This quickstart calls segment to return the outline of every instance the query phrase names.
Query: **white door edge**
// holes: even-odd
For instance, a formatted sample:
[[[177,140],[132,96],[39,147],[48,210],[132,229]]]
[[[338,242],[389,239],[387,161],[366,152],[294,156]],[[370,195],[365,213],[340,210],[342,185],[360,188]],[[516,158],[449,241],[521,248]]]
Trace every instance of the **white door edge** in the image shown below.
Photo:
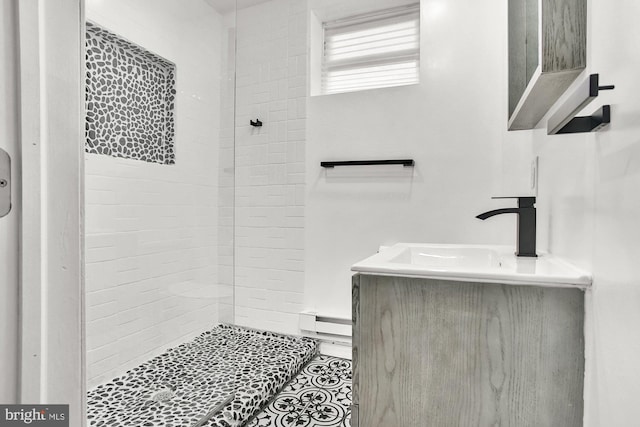
[[[21,312],[20,403],[70,404],[70,426],[78,427],[86,425],[86,406],[84,324],[84,190],[83,186],[84,132],[84,0],[19,0],[20,75],[23,187],[23,208],[21,238]]]
[[[16,16],[18,0],[0,2],[0,148],[3,152],[0,162],[0,173],[3,184],[0,193],[0,264],[0,403],[15,403],[18,398],[18,378],[19,362],[18,357],[19,326],[18,321],[19,277],[18,258],[20,218],[20,177],[19,114],[18,110],[19,96],[17,88],[19,77],[17,62],[18,58],[17,44],[18,40],[17,23],[12,19]]]

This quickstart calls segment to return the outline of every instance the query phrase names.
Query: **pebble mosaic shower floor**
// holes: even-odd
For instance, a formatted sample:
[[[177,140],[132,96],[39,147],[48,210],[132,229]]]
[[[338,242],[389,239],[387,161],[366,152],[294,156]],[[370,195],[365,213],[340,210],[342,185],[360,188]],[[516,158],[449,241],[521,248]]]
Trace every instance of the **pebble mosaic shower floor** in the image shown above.
[[[207,421],[204,426],[238,427],[246,423],[253,415],[257,414],[296,373],[317,354],[319,344],[313,339],[287,336],[224,325],[220,325],[189,342],[171,349],[108,383],[97,387],[88,393],[88,414],[89,426],[109,426],[192,427],[233,394],[233,399]]]

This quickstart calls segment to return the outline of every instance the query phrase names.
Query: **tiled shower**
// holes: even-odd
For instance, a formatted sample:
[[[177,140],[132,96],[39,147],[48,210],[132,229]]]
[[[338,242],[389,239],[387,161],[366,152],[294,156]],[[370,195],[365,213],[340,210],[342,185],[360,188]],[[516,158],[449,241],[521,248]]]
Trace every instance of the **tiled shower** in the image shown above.
[[[172,2],[87,1],[87,111],[85,176],[86,200],[87,375],[89,387],[94,387],[209,329],[218,322],[233,323],[233,291],[230,281],[218,280],[225,270],[219,267],[219,215],[225,215],[218,202],[220,177],[232,173],[233,162],[218,171],[223,109],[221,100],[224,22],[220,14],[201,1]]]
[[[86,175],[87,366],[89,425],[193,425],[210,418],[209,425],[242,425],[263,406],[319,351],[315,340],[271,333],[299,334],[296,320],[303,307],[304,273],[305,122],[307,95],[307,6],[304,2],[277,0],[249,7],[236,13],[235,6],[227,9],[201,1],[86,1]],[[251,127],[249,118],[263,120],[264,127]]]

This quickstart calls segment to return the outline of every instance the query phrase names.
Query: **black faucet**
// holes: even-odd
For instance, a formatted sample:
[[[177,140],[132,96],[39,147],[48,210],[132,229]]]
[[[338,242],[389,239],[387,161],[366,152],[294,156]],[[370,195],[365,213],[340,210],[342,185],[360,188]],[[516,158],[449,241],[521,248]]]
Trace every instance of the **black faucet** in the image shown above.
[[[484,220],[497,215],[509,213],[514,213],[518,215],[518,247],[516,255],[520,257],[537,257],[536,250],[536,209],[534,206],[537,198],[529,196],[530,197],[494,197],[494,199],[509,198],[518,198],[518,208],[506,208],[489,211],[481,214],[475,217]]]

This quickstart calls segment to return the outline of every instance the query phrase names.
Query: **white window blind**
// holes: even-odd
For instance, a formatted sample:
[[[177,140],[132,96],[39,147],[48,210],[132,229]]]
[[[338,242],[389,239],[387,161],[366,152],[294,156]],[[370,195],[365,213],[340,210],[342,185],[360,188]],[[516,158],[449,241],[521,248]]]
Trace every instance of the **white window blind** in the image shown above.
[[[370,14],[324,23],[324,49],[322,73],[322,93],[328,94],[419,83],[420,30],[419,3],[408,6],[385,10]]]

